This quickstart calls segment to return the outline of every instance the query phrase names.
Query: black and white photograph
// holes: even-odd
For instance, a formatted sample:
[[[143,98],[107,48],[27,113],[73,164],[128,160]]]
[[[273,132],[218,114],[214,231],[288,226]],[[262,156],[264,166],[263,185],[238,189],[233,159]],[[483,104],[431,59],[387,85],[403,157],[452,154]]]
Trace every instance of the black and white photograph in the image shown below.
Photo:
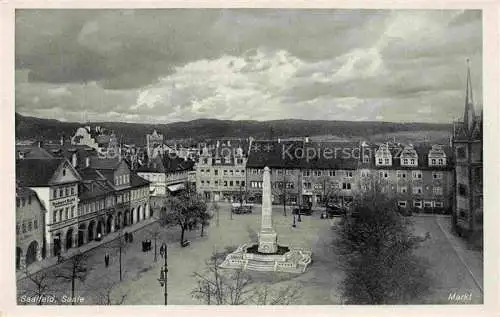
[[[495,197],[494,190],[484,190],[488,177],[499,177],[492,165],[483,170],[483,153],[488,151],[483,129],[499,123],[486,110],[497,107],[484,97],[484,10],[473,8],[398,9],[382,8],[16,8],[14,16],[14,102],[11,116],[15,118],[15,173],[15,210],[5,209],[16,222],[6,224],[14,233],[12,253],[2,260],[15,261],[16,306],[197,305],[291,306],[296,305],[441,305],[484,305],[486,293],[484,212],[494,214],[483,202],[483,193]],[[14,200],[10,191],[5,199]]]

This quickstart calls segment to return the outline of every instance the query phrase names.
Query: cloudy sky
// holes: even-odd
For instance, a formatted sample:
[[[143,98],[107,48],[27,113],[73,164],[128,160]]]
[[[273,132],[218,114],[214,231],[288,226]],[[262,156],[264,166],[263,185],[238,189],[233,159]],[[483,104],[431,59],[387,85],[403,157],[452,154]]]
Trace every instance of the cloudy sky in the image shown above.
[[[16,112],[26,115],[70,121],[115,121],[164,123],[202,118],[241,120],[266,120],[288,118],[346,120],[449,122],[461,115],[464,105],[466,59],[470,58],[475,103],[482,103],[482,20],[480,11],[430,10],[274,10],[156,9],[152,10],[16,10]]]

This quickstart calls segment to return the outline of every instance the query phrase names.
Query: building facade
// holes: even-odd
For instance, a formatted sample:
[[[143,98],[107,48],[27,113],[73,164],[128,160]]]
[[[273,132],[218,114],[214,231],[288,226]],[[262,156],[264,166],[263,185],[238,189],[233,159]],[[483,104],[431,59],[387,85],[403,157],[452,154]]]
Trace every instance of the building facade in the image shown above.
[[[196,174],[196,190],[207,199],[213,201],[218,201],[235,202],[243,199],[246,186],[246,173],[245,168],[247,161],[243,148],[238,144],[222,144],[219,142],[214,148],[204,147],[201,152],[195,168]]]
[[[26,187],[17,186],[16,189],[16,270],[23,270],[28,266],[37,261],[41,261],[44,255],[45,241],[44,229],[45,227],[45,217],[46,211],[36,192]]]
[[[453,128],[453,137],[452,142],[455,161],[455,212],[453,215],[453,224],[459,234],[466,236],[472,239],[482,245],[483,223],[483,166],[482,115],[476,115],[473,103],[472,86],[470,75],[470,71],[468,68],[467,73],[467,81],[465,101],[465,107],[463,119],[454,123]]]
[[[47,255],[55,256],[64,252],[73,245],[74,237],[77,231],[72,231],[73,225],[74,227],[78,220],[77,212],[79,199],[78,194],[78,190],[81,177],[68,160],[59,158],[57,159],[26,159],[16,161],[16,179],[21,186],[28,187],[37,193],[37,195],[46,209],[45,218],[45,234]]]

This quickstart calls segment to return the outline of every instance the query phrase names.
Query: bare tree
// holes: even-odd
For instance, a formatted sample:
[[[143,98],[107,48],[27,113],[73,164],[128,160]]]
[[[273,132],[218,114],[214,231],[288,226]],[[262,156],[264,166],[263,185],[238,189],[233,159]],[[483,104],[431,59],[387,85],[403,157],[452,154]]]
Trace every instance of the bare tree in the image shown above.
[[[161,235],[161,231],[159,227],[155,224],[155,228],[151,229],[148,230],[149,234],[154,241],[154,262],[158,261],[157,260],[157,242],[159,238]]]
[[[294,304],[300,298],[301,294],[301,289],[299,285],[290,285],[278,288],[277,290],[272,290],[270,286],[266,284],[255,288],[253,296],[253,300],[254,304],[259,305],[287,305]]]
[[[76,281],[78,280],[84,282],[89,271],[87,265],[88,256],[79,250],[69,261],[69,266],[62,265],[59,270],[55,273],[55,277],[71,283],[71,296],[74,300],[75,296]],[[73,299],[71,302],[73,306],[74,304]]]
[[[280,181],[276,181],[275,183],[274,190],[275,194],[282,199],[284,216],[287,216],[286,209],[286,207],[287,199],[296,192],[293,190],[293,185],[294,183],[290,181],[290,180],[286,175],[286,170],[279,170],[281,171],[283,175]]]
[[[218,253],[215,250],[212,256],[206,263],[206,273],[195,272],[193,275],[198,281],[198,285],[191,293],[195,298],[202,301],[208,305],[214,304],[217,305],[240,305],[246,303],[252,291],[250,287],[252,281],[249,275],[241,270],[229,270],[220,269],[219,266],[229,252],[228,248],[226,252]]]
[[[112,296],[111,296],[113,288],[116,286],[116,283],[111,282],[106,285],[105,286],[100,288],[100,290],[98,294],[97,301],[98,305],[122,305],[125,301],[127,297],[128,293],[124,294],[120,294],[119,298],[117,300],[113,300]]]
[[[35,287],[24,289],[24,293],[28,294],[35,297],[38,305],[43,305],[43,299],[54,293],[51,287],[54,282],[54,274],[48,270],[40,271],[36,273],[30,273],[26,267],[25,270],[26,279]]]

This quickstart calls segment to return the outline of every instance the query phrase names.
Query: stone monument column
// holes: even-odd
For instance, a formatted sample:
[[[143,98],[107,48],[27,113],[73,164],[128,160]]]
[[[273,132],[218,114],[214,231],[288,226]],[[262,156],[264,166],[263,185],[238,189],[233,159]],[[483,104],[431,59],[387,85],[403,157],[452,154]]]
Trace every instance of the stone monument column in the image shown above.
[[[265,166],[263,176],[262,206],[261,225],[261,229],[259,233],[259,242],[258,251],[262,253],[273,253],[277,252],[277,235],[273,228],[272,223],[272,213],[271,190],[270,169]]]

